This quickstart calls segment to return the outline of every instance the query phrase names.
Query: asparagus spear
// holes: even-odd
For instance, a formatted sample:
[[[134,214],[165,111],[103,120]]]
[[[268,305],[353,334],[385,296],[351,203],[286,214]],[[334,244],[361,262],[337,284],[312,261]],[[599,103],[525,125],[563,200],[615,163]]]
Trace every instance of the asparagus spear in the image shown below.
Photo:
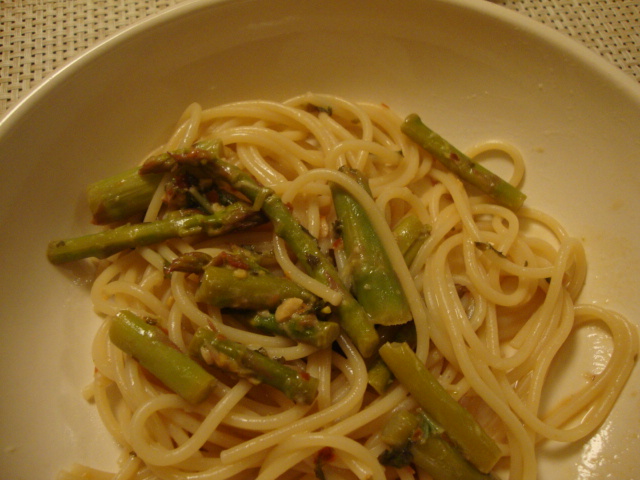
[[[234,245],[229,245],[229,251],[223,251],[214,257],[206,253],[198,251],[189,252],[178,256],[166,267],[167,273],[178,271],[203,275],[207,266],[214,266],[245,270],[252,275],[259,275],[272,274],[268,267],[277,266],[277,261],[269,254],[260,254],[251,250]]]
[[[447,434],[460,449],[465,458],[477,467],[480,471],[485,473],[490,471],[501,456],[500,448],[476,421],[470,413],[450,396],[426,367],[418,358],[407,343],[386,343],[379,350],[381,357],[397,379],[411,393],[422,409],[444,428]]]
[[[417,216],[411,214],[406,216],[394,227],[393,232],[394,237],[404,258],[407,265],[410,265],[414,259],[419,249],[428,237],[430,233],[430,226],[422,223]]]
[[[125,249],[148,245],[164,241],[171,238],[191,236],[201,233],[210,236],[217,236],[232,230],[251,227],[264,223],[264,218],[247,204],[242,202],[237,202],[211,215],[204,215],[191,212],[178,212],[165,219],[152,222],[125,225],[93,234],[62,240],[56,240],[49,243],[47,251],[48,260],[55,264],[60,264],[90,257],[105,258]]]
[[[206,253],[198,251],[192,251],[180,255],[173,259],[169,264],[164,266],[164,271],[167,276],[177,271],[191,274],[202,275],[205,268],[211,264],[213,260],[212,256]]]
[[[212,139],[195,143],[192,147],[188,147],[165,152],[151,157],[145,161],[139,170],[141,174],[160,173],[164,173],[170,171],[174,171],[182,165],[187,165],[194,166],[203,165],[214,159],[218,159],[223,157],[223,145],[221,141],[216,139]]]
[[[256,383],[264,383],[278,389],[294,402],[310,404],[316,396],[318,381],[305,372],[299,372],[239,343],[224,338],[209,328],[201,327],[196,332],[189,347],[190,353],[209,365],[213,365]]]
[[[435,421],[422,411],[415,413],[404,410],[395,413],[383,428],[382,440],[392,448],[380,455],[379,459],[382,464],[401,468],[411,463],[424,470],[435,480],[495,480],[494,476],[490,474],[481,472],[466,460],[446,439],[446,433]]]
[[[406,263],[410,264],[421,245],[423,244],[430,232],[429,226],[425,225],[414,215],[408,215],[397,224],[393,231],[394,236]],[[378,354],[371,358],[368,367],[368,383],[378,394],[382,395],[392,383],[394,379],[393,375]],[[416,333],[415,326],[411,323],[398,326],[391,326],[379,330],[381,344],[391,341],[396,342],[405,342],[414,347]]]
[[[192,162],[206,168],[215,177],[227,183],[242,193],[268,216],[274,227],[276,234],[285,240],[309,275],[342,294],[342,300],[337,310],[341,326],[364,357],[369,357],[377,348],[378,336],[371,319],[343,283],[333,263],[321,250],[316,239],[296,221],[290,210],[272,190],[259,184],[247,173],[218,157],[216,143],[200,142],[194,145],[192,155],[173,158],[175,162]],[[152,157],[142,166],[142,172],[157,173],[173,168],[169,162]]]
[[[500,203],[514,210],[518,210],[527,198],[521,191],[481,165],[473,161],[467,156],[423,123],[418,115],[410,114],[404,121],[401,127],[404,134],[430,153],[447,168],[463,180],[476,187]]]
[[[111,177],[106,178],[89,185],[87,192],[89,207],[93,217],[93,223],[101,225],[127,220],[135,215],[145,212],[163,176],[162,174],[139,175],[137,167]]]
[[[382,359],[378,354],[370,359],[368,369],[368,383],[378,394],[382,395],[393,382],[394,377],[391,371]],[[388,341],[395,342],[407,342],[411,347],[415,346],[416,340],[416,331],[414,323],[406,323],[406,324],[395,326],[383,327],[384,329],[379,329],[379,333],[381,340],[381,345]]]
[[[392,384],[394,379],[391,372],[384,362],[378,357],[368,368],[368,384],[381,396]]]
[[[111,341],[120,349],[134,358],[145,368],[162,382],[165,386],[179,395],[190,403],[196,404],[206,399],[211,392],[216,382],[215,378],[189,356],[183,353],[171,342],[166,334],[158,327],[142,319],[129,311],[120,311],[115,317],[110,325],[109,334]]]
[[[278,319],[276,313],[272,313],[267,311],[263,311],[251,316],[241,316],[240,320],[244,323],[263,332],[284,336],[294,340],[313,345],[321,349],[325,348],[329,348],[339,335],[340,331],[340,327],[338,323],[331,321],[322,321],[318,319],[316,315],[310,312],[293,312],[288,318]]]
[[[241,321],[251,327],[267,333],[283,336],[322,348],[328,348],[339,335],[341,327],[336,322],[319,320],[314,312],[325,304],[314,295],[286,278],[277,277],[260,265],[261,257],[249,251],[238,247],[232,249],[233,253],[223,252],[215,258],[201,252],[192,252],[181,255],[172,261],[167,272],[180,271],[202,275],[201,284],[195,296],[202,295],[202,300],[219,307],[226,307],[259,310],[255,315],[241,314],[235,316]],[[277,307],[274,313],[266,309]]]
[[[228,308],[254,310],[271,309],[275,308],[285,300],[291,298],[298,298],[308,305],[320,305],[320,300],[316,296],[289,279],[271,274],[252,274],[248,271],[240,268],[234,269],[210,265],[205,268],[195,295],[196,302],[204,302],[220,308]]]
[[[230,248],[230,252],[226,258],[233,257],[237,258],[248,266],[248,269],[254,272],[269,272],[271,268],[280,266],[279,265],[272,250],[261,252],[257,251],[250,246],[246,247],[242,247],[237,245],[232,245]],[[228,264],[230,262],[226,260]]]
[[[402,324],[410,321],[412,317],[410,309],[399,281],[381,241],[377,235],[366,212],[356,199],[339,185],[332,183],[330,187],[337,216],[340,223],[340,231],[345,251],[349,260],[353,279],[353,289],[355,296],[375,324],[388,325]],[[353,169],[341,168],[342,172],[355,179],[370,194],[368,183],[361,173]]]

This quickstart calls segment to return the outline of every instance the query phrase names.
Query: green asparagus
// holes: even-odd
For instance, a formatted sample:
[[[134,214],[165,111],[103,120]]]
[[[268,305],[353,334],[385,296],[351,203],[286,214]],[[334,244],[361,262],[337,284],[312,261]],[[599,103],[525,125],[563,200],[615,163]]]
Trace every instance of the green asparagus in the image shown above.
[[[411,265],[419,249],[424,243],[428,237],[431,231],[430,226],[422,223],[417,216],[410,214],[404,217],[393,229],[393,234],[396,241],[407,265]]]
[[[195,295],[196,301],[210,304],[216,307],[251,310],[274,309],[288,298],[298,298],[308,305],[316,305],[321,302],[316,296],[287,278],[271,274],[253,275],[248,271],[240,268],[234,269],[210,265],[205,268]]]
[[[401,127],[403,133],[431,154],[443,165],[463,180],[479,189],[484,193],[490,196],[498,202],[514,210],[519,210],[527,197],[521,191],[481,165],[475,162],[423,123],[418,115],[412,114],[406,117]]]
[[[212,263],[213,257],[206,253],[198,251],[192,251],[180,255],[175,258],[167,265],[165,265],[164,270],[167,275],[170,275],[174,272],[182,272],[190,274],[202,275],[206,267]]]
[[[259,184],[247,173],[235,166],[218,158],[216,143],[200,142],[193,146],[194,154],[179,156],[174,159],[175,163],[187,161],[207,169],[213,177],[224,181],[240,192],[253,202],[256,209],[261,209],[270,219],[277,235],[284,239],[308,274],[319,281],[342,294],[342,300],[337,310],[341,326],[364,357],[369,357],[377,348],[378,336],[373,323],[362,307],[353,296],[340,278],[336,268],[328,257],[320,248],[316,239],[296,221],[290,210],[272,190]],[[150,173],[158,173],[174,167],[168,162],[152,157],[143,167],[143,171]]]
[[[279,267],[279,265],[272,250],[261,252],[254,249],[250,246],[246,247],[242,247],[237,245],[231,245],[229,254],[225,254],[225,263],[233,266],[233,262],[239,262],[245,264],[248,270],[255,272],[268,272],[275,267]]]
[[[391,447],[380,455],[379,459],[382,464],[401,468],[412,463],[429,474],[435,480],[495,480],[494,476],[489,473],[482,473],[464,458],[457,449],[447,441],[445,430],[421,410],[415,413],[404,410],[395,413],[386,424],[382,432],[382,440]]]
[[[175,171],[182,166],[196,166],[203,165],[209,162],[213,159],[219,159],[223,157],[224,150],[222,142],[216,139],[199,142],[189,147],[178,149],[152,156],[143,163],[139,170],[142,175],[150,174],[165,173],[171,171]]]
[[[208,365],[212,365],[246,379],[256,384],[263,383],[278,389],[294,402],[309,404],[314,400],[317,390],[318,380],[305,372],[299,372],[288,366],[284,365],[257,351],[250,349],[242,344],[225,339],[221,335],[206,327],[201,327],[196,332],[190,344],[189,349],[192,354]]]
[[[393,382],[394,377],[391,371],[384,362],[378,353],[369,359],[368,366],[368,383],[378,394],[382,395]],[[407,324],[384,327],[381,327],[378,331],[381,341],[381,345],[388,341],[393,342],[407,342],[412,348],[416,343],[416,331],[415,326],[412,322]]]
[[[377,357],[368,368],[368,383],[380,396],[392,385],[394,378],[391,372],[382,359]]]
[[[340,332],[340,327],[338,323],[331,321],[320,321],[313,312],[294,312],[284,318],[278,318],[278,312],[274,313],[266,311],[261,311],[252,316],[248,315],[243,315],[238,318],[247,325],[263,332],[283,336],[305,343],[315,346],[321,349],[330,348],[332,344],[337,338]]]
[[[418,250],[430,233],[429,225],[425,225],[414,215],[408,215],[397,224],[393,231],[394,236],[406,263],[410,264]],[[378,394],[382,395],[392,383],[394,379],[393,375],[380,356],[377,354],[369,359],[368,366],[368,383]],[[413,346],[416,341],[416,330],[412,322],[398,326],[381,327],[378,331],[380,338],[380,345],[389,341],[398,342],[406,342]]]
[[[208,236],[217,236],[236,229],[248,228],[264,223],[264,218],[247,204],[243,202],[237,202],[211,215],[203,215],[198,213],[178,211],[164,219],[152,222],[124,225],[92,234],[64,240],[56,240],[49,243],[47,253],[48,260],[56,265],[89,257],[105,258],[123,250],[152,244],[164,241],[171,238],[192,236],[198,234],[204,234]]]
[[[160,174],[140,175],[137,167],[119,174],[96,182],[90,185],[87,190],[88,205],[93,216],[93,223],[100,225],[129,220],[133,216],[144,213],[148,207],[152,197],[164,175]]]
[[[178,256],[167,268],[168,273],[179,271],[201,275],[201,283],[196,292],[196,299],[223,308],[248,309],[258,313],[235,312],[235,317],[249,327],[271,334],[283,336],[322,348],[329,348],[340,332],[339,324],[332,321],[320,321],[315,312],[325,312],[325,303],[311,293],[286,278],[275,275],[261,265],[262,257],[240,247],[231,247],[234,253],[223,252],[214,258],[202,252],[191,252]]]
[[[379,350],[381,357],[397,379],[411,393],[422,409],[444,428],[447,434],[460,449],[465,458],[478,468],[482,472],[486,473],[490,471],[501,456],[501,450],[495,442],[482,428],[468,411],[452,398],[415,354],[407,343],[386,343]]]
[[[168,388],[189,402],[195,404],[200,403],[208,397],[216,383],[216,379],[190,357],[179,350],[162,330],[151,322],[146,321],[129,311],[123,310],[118,313],[112,321],[109,331],[110,340],[121,350],[135,359]]]
[[[411,320],[412,314],[400,283],[381,241],[377,235],[365,210],[352,195],[339,185],[332,183],[330,186],[337,217],[340,223],[340,233],[347,256],[352,277],[354,295],[375,324],[388,325],[402,324]],[[366,179],[357,170],[341,168],[342,172],[353,178],[370,193]]]
[[[177,257],[166,267],[167,273],[178,271],[203,275],[207,266],[212,266],[223,267],[246,270],[249,274],[256,275],[272,274],[268,267],[278,266],[270,254],[258,254],[248,249],[233,245],[229,245],[229,251],[223,251],[214,257],[204,252],[195,251],[182,254]]]

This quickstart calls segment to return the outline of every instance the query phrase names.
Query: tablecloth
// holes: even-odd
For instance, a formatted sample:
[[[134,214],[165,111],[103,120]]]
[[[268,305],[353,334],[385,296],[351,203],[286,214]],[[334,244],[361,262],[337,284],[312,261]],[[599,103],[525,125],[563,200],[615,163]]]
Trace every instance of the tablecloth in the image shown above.
[[[21,98],[60,67],[96,43],[139,20],[176,4],[182,0],[28,0],[6,1],[0,2],[1,29],[0,64],[0,116]],[[476,0],[489,1],[520,13],[560,31],[598,53],[622,70],[640,82],[640,0]]]

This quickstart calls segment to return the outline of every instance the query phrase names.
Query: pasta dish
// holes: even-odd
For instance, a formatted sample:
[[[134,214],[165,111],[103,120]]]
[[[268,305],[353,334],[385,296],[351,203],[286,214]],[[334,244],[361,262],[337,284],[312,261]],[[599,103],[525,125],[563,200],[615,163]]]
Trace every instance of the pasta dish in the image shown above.
[[[103,320],[93,343],[94,382],[84,391],[122,451],[118,472],[104,472],[74,464],[59,475],[60,480],[93,479],[261,479],[536,479],[538,445],[546,441],[577,442],[596,430],[607,417],[634,367],[639,345],[635,327],[620,314],[579,299],[588,268],[583,247],[554,217],[529,205],[520,189],[526,167],[519,150],[503,142],[487,142],[464,154],[423,124],[417,114],[404,118],[385,105],[350,101],[336,96],[307,93],[283,102],[245,101],[204,109],[196,103],[187,108],[167,142],[131,169],[88,186],[93,221],[106,229],[83,237],[51,242],[48,252],[51,262],[94,261],[97,273],[91,292],[93,307]],[[580,329],[589,324],[611,340],[611,352],[600,372],[577,372],[585,381],[553,406],[546,403],[554,361]],[[486,151],[499,151],[511,160],[511,178],[499,179],[476,159]]]

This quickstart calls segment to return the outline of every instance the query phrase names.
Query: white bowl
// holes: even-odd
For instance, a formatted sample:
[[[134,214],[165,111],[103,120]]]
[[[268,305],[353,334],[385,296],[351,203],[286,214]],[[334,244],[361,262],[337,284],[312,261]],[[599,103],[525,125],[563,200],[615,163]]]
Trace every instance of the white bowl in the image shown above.
[[[333,93],[354,99],[385,103],[402,113],[419,112],[428,124],[462,148],[495,136],[515,143],[526,156],[528,204],[552,213],[585,242],[591,270],[582,299],[608,305],[636,321],[640,316],[639,290],[640,252],[640,175],[636,172],[640,144],[640,86],[604,60],[568,38],[504,8],[477,0],[377,0],[355,1],[240,0],[183,3],[111,37],[59,71],[3,118],[0,124],[0,223],[3,252],[0,267],[2,368],[0,469],[3,478],[49,478],[73,461],[108,468],[114,464],[116,449],[93,409],[82,400],[80,390],[91,378],[90,341],[99,321],[92,312],[82,272],[48,265],[44,253],[48,240],[89,232],[88,211],[82,193],[86,183],[123,169],[160,143],[188,103],[195,101],[207,106],[234,100],[263,98],[281,100],[306,91]],[[612,414],[599,431],[583,444],[564,449],[548,448],[541,454],[540,479],[638,478],[640,472],[637,456],[640,446],[639,376],[637,368]]]

